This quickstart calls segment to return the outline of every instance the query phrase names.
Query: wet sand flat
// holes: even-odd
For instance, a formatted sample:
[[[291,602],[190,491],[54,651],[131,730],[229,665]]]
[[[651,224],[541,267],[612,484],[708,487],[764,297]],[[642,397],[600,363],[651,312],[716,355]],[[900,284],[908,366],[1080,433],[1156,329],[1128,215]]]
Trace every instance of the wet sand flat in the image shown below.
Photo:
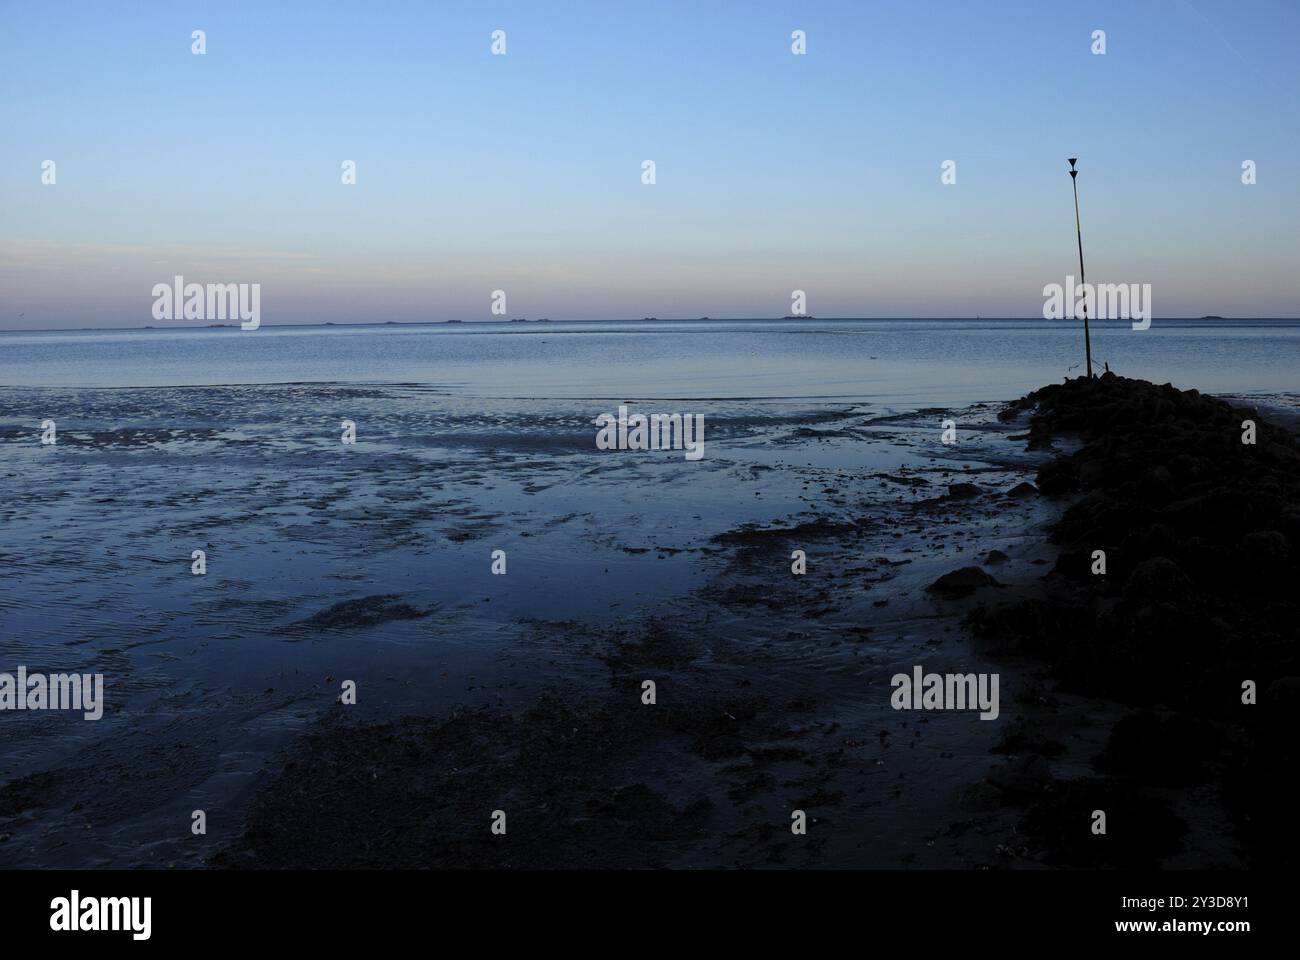
[[[6,390],[2,471],[4,664],[105,674],[106,716],[94,723],[55,714],[8,716],[0,757],[0,846],[7,866],[294,867],[981,867],[1053,865],[1053,857],[1019,832],[1023,795],[1057,776],[1085,771],[1122,709],[1105,699],[1055,693],[1041,662],[980,651],[962,620],[983,603],[1032,595],[1059,555],[1044,532],[1063,510],[1026,483],[1059,450],[1026,450],[1027,419],[998,419],[999,406],[897,410],[861,402],[631,400],[631,409],[705,414],[707,455],[692,463],[678,451],[596,451],[594,418],[626,400],[471,400],[429,385],[297,385],[96,390]],[[1002,714],[993,724],[968,711],[911,712],[890,707],[890,677],[918,666],[937,672],[998,672]],[[950,594],[927,589],[943,576],[976,565],[988,578]],[[59,423],[58,444],[41,447],[30,424],[49,416]],[[509,816],[509,845],[488,832],[494,810]],[[791,837],[791,811],[806,811],[808,836]],[[356,446],[340,443],[342,420],[356,422]],[[190,834],[195,809],[208,815],[207,835]],[[1231,842],[1200,853],[1232,864]],[[206,551],[207,574],[190,573],[194,549]],[[491,573],[494,550],[506,551],[506,575]],[[790,573],[794,550],[806,553],[807,573]],[[957,443],[941,442],[946,419],[957,421]],[[338,702],[346,681],[356,684],[356,704]],[[656,684],[655,704],[642,702],[645,680]]]
[[[613,766],[576,790],[599,806],[602,793],[641,787],[670,804],[740,805],[729,830],[760,829],[766,815],[742,811],[753,795],[770,806],[818,796],[817,779],[848,765],[884,785],[879,724],[890,664],[945,629],[919,587],[997,529],[1012,548],[1028,517],[955,500],[941,509],[914,506],[971,476],[994,494],[1022,478],[1020,465],[996,467],[978,457],[998,432],[972,423],[960,448],[942,447],[935,412],[902,418],[865,406],[759,402],[676,405],[708,415],[707,457],[691,464],[679,452],[595,451],[593,417],[617,401],[470,403],[434,387],[289,386],[21,392],[20,404],[59,423],[58,444],[42,448],[26,427],[5,423],[6,633],[6,660],[106,675],[106,717],[94,725],[49,713],[11,723],[2,756],[6,859],[15,865],[197,865],[239,839],[252,802],[304,738],[344,724],[334,743],[362,746],[382,723],[502,725],[517,732],[472,749],[481,764],[499,765],[549,722],[521,720],[543,703],[604,724],[620,757],[655,757],[661,773]],[[205,808],[213,825],[206,837],[189,836],[189,811]],[[851,580],[862,596],[848,609],[825,598]],[[663,688],[657,707],[640,704],[641,681],[653,677]],[[806,550],[812,575],[789,574],[791,550]],[[837,760],[806,743],[859,743]],[[358,684],[356,706],[335,703],[344,679]],[[357,446],[340,444],[341,420],[358,423]],[[469,797],[445,797],[443,809],[464,808],[479,821]],[[491,552],[506,551],[507,575],[491,575]],[[191,575],[192,550],[206,551],[207,574]],[[753,759],[743,717],[763,731]],[[512,789],[524,806],[537,801],[522,782]]]

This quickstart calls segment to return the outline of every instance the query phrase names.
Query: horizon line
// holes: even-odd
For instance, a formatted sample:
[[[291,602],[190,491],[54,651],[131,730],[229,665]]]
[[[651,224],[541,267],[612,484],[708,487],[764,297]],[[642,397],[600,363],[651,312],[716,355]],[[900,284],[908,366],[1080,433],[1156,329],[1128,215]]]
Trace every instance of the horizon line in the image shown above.
[[[260,323],[258,327],[295,328],[390,326],[499,325],[552,323],[561,324],[657,323],[719,322],[724,323],[753,322],[805,322],[901,321],[905,322],[948,321],[998,321],[1074,323],[1078,320],[1048,320],[1042,317],[984,316],[954,316],[932,317],[921,316],[751,317],[659,317],[553,320],[549,318],[528,319],[395,321],[333,321],[290,323]],[[34,328],[0,328],[0,333],[111,332],[134,331],[240,329],[239,321],[168,326],[145,325],[129,326]],[[1299,316],[1235,317],[1212,315],[1153,317],[1151,321],[1188,321],[1255,322],[1260,321],[1299,322]],[[1128,323],[1127,319],[1108,322]]]

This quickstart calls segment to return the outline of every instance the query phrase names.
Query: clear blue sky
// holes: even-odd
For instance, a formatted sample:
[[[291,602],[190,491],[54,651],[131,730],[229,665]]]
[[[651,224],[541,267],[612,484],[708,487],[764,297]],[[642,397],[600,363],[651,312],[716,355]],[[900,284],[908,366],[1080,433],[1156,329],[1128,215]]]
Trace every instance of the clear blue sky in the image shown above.
[[[594,319],[644,316],[783,316],[797,287],[816,316],[1035,316],[1042,310],[1042,287],[1076,270],[1074,224],[1066,157],[1079,155],[1085,249],[1090,280],[1152,283],[1156,315],[1295,316],[1300,313],[1300,5],[1288,0],[1152,0],[1119,2],[858,0],[834,3],[269,3],[4,3],[0,8],[0,329],[152,324],[150,288],[178,273],[195,282],[260,282],[263,323],[487,319],[491,290],[506,289],[510,316]],[[507,31],[507,56],[490,55],[490,33]],[[807,55],[791,55],[791,30],[807,31]],[[206,30],[207,55],[191,55],[191,30]],[[1240,184],[1242,160],[1258,163],[1258,184]],[[342,161],[357,162],[358,185],[340,184]],[[957,161],[957,185],[940,184],[942,161]],[[57,185],[41,185],[41,163],[57,162]],[[644,159],[657,162],[657,185],[640,183]],[[1106,30],[1106,55],[1091,54],[1092,30]]]

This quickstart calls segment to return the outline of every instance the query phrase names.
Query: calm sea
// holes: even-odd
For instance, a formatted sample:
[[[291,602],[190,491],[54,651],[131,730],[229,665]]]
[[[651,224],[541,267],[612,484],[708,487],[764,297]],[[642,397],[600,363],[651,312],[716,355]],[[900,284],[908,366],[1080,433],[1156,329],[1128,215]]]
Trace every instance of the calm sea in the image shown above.
[[[119,387],[309,382],[391,382],[433,384],[471,396],[534,398],[628,397],[647,398],[852,398],[920,405],[1002,400],[1082,371],[1083,337],[1076,323],[1035,320],[716,320],[588,323],[558,322],[272,327],[246,332],[238,328],[0,333],[0,386]],[[1097,323],[1093,331],[1094,358],[1118,373],[1215,393],[1273,395],[1300,392],[1300,320],[1156,320],[1148,331],[1133,331],[1128,323]]]

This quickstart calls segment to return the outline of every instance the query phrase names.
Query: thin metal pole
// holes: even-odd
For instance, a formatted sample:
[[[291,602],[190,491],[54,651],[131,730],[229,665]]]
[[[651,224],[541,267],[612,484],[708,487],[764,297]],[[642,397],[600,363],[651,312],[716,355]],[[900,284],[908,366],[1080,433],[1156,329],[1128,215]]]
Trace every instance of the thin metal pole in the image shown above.
[[[1079,210],[1077,186],[1077,172],[1074,168],[1078,158],[1072,158],[1068,161],[1071,166],[1070,175],[1072,179],[1076,216],[1076,229],[1078,245],[1080,268],[1080,285],[1086,287],[1086,277],[1084,269],[1081,234],[1081,224]],[[1089,322],[1086,294],[1085,293],[1083,317],[1085,330],[1085,342],[1087,375],[1090,380],[1093,376],[1092,367]],[[1070,294],[1073,298],[1073,290]]]

